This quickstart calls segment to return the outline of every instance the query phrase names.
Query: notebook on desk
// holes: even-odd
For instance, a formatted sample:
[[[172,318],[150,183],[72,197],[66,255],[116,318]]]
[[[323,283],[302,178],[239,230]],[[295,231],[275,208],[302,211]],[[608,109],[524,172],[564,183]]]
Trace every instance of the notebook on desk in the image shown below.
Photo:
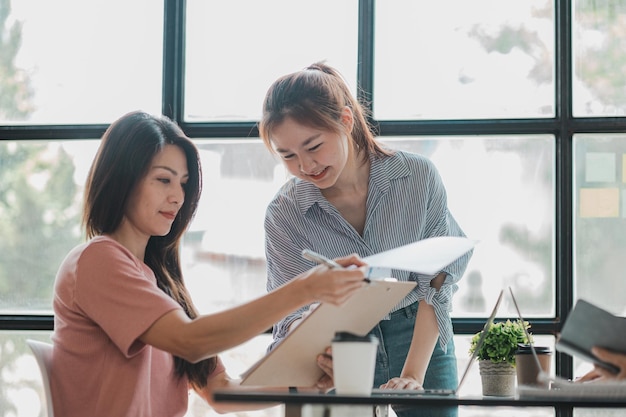
[[[427,395],[433,395],[456,396],[467,378],[474,362],[475,362],[486,337],[488,328],[490,327],[494,320],[502,300],[504,291],[501,290],[489,317],[485,323],[481,332],[475,348],[455,389],[428,389],[428,388],[419,390],[401,389],[397,390],[391,389],[372,389],[373,394],[387,395],[391,396],[398,395],[410,395],[414,396]]]
[[[542,369],[536,350],[527,329],[524,327],[534,361],[540,371],[538,375],[538,381],[546,384],[542,386],[528,385],[519,385],[517,388],[519,398],[529,399],[562,398],[581,399],[579,398],[602,399],[626,398],[626,381],[581,382],[576,382],[565,379],[558,376],[551,376]],[[522,314],[511,288],[509,289],[512,299],[518,315],[519,320],[524,321]]]

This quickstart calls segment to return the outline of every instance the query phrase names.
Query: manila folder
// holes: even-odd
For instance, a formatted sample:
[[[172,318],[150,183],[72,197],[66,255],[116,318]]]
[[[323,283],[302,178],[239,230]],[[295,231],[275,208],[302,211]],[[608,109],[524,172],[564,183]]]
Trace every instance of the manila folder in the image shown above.
[[[340,306],[323,303],[316,308],[271,351],[241,375],[243,385],[286,387],[312,387],[324,373],[317,365],[317,356],[325,351],[337,331],[346,331],[361,335],[365,335],[382,319],[416,286],[417,282],[400,282],[393,280],[371,281],[358,290]]]

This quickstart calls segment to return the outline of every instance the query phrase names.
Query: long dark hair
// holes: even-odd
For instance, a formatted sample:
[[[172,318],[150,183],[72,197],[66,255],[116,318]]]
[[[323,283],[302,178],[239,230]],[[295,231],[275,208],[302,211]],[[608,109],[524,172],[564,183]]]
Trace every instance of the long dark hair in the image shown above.
[[[366,108],[352,95],[346,82],[337,70],[323,63],[319,62],[311,65],[303,70],[283,76],[275,81],[268,90],[264,99],[262,117],[259,123],[259,134],[270,151],[273,150],[270,137],[272,130],[283,122],[287,117],[303,125],[327,130],[336,133],[343,133],[345,129],[340,117],[345,107],[350,108],[353,114],[354,124],[350,136],[356,149],[364,162],[372,154],[383,157],[392,153],[377,142],[374,135],[374,129],[368,121]]]
[[[163,116],[153,116],[144,112],[136,111],[125,115],[110,125],[102,137],[101,143],[88,175],[84,197],[83,222],[87,238],[114,232],[120,226],[131,195],[139,182],[147,174],[153,159],[166,145],[174,145],[180,148],[186,155],[189,176],[185,189],[185,198],[169,233],[164,236],[152,236],[149,240],[146,249],[144,262],[154,271],[159,288],[179,303],[189,317],[193,319],[197,317],[198,313],[184,284],[179,256],[181,240],[196,211],[200,197],[202,185],[198,150],[193,143],[174,122]],[[187,376],[190,382],[197,387],[205,386],[209,373],[213,371],[216,365],[215,357],[194,364],[175,356],[175,373],[178,377]]]

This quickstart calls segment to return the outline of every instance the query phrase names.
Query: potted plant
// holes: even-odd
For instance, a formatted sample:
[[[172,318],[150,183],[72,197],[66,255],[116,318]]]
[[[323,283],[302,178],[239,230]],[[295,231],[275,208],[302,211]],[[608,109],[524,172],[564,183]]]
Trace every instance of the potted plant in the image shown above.
[[[483,395],[504,396],[511,396],[515,394],[516,371],[515,366],[515,354],[520,344],[526,344],[530,342],[527,338],[524,329],[530,327],[528,322],[514,321],[508,320],[504,322],[492,323],[486,331],[486,335],[482,345],[477,355],[482,383]],[[471,355],[476,349],[481,333],[479,332],[472,337],[469,351]]]

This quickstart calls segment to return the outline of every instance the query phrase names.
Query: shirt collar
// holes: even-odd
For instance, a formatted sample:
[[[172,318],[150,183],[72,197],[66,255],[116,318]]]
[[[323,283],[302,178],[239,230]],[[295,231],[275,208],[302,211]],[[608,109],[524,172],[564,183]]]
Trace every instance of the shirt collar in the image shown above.
[[[390,156],[379,157],[375,155],[370,155],[370,168],[369,193],[375,192],[383,194],[389,190],[391,181],[408,176],[411,172],[408,166],[402,151],[396,151]],[[295,193],[299,210],[303,216],[314,204],[318,204],[322,208],[327,208],[330,204],[322,194],[320,189],[312,183],[295,177]]]

